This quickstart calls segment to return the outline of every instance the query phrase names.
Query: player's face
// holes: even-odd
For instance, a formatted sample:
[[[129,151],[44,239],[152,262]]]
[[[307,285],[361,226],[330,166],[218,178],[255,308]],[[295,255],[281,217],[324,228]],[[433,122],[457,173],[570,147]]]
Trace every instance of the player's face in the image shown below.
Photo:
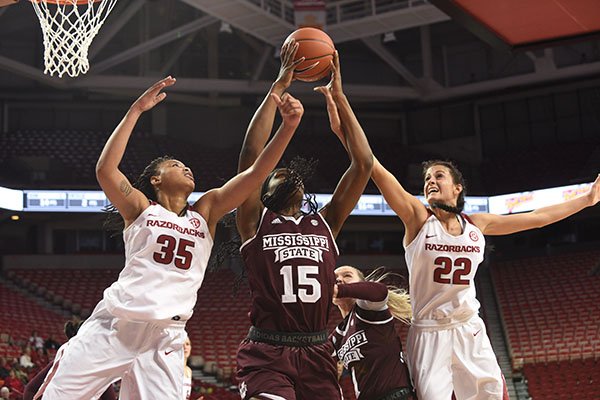
[[[175,159],[167,160],[161,163],[158,169],[158,175],[154,178],[158,178],[159,185],[165,189],[171,187],[178,188],[185,187],[193,191],[195,186],[194,176],[190,168],[180,161]]]
[[[267,189],[267,194],[271,194],[274,193],[278,186],[284,183],[289,177],[289,173],[287,169],[283,168],[277,170],[271,177],[268,184]],[[290,204],[296,204],[301,203],[304,195],[304,186],[301,182],[300,186],[297,186],[293,196],[290,200]],[[286,207],[290,205],[286,205]]]
[[[187,338],[184,343],[184,347],[183,345],[184,351],[184,357],[187,358],[190,356],[192,347],[191,342],[189,338]]]
[[[361,282],[362,280],[358,272],[355,268],[348,266],[341,266],[334,271],[336,279],[336,284],[345,284]]]
[[[439,165],[434,165],[428,169],[425,175],[423,193],[428,203],[437,202],[441,202],[445,204],[449,204],[456,205],[458,197],[462,189],[461,184],[455,184],[449,169],[445,166]]]

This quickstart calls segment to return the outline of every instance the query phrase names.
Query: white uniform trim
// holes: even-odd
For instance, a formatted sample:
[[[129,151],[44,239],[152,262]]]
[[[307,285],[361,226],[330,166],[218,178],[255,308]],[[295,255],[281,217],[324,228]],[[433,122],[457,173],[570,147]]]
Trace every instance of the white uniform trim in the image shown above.
[[[357,319],[358,319],[366,323],[372,324],[375,325],[381,325],[386,324],[392,321],[393,320],[393,316],[388,319],[380,321],[373,321],[363,318],[357,313],[356,315]]]

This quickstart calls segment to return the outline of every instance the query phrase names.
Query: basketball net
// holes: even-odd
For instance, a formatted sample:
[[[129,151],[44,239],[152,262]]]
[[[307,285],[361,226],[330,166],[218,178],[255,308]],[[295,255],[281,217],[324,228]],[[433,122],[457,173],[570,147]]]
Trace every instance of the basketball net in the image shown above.
[[[45,73],[51,75],[57,74],[59,78],[65,73],[71,77],[76,77],[80,74],[84,74],[89,70],[88,51],[92,41],[107,17],[112,10],[117,0],[32,0],[31,2],[39,19],[43,33]]]

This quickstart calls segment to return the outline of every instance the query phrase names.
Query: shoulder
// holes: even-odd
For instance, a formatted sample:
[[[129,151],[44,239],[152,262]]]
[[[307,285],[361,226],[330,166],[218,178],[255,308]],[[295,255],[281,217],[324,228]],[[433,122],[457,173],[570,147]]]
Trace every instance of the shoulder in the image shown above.
[[[473,214],[468,216],[464,213],[463,215],[467,221],[476,227],[484,233],[487,225],[496,218],[498,218],[498,216],[494,214],[484,213]]]

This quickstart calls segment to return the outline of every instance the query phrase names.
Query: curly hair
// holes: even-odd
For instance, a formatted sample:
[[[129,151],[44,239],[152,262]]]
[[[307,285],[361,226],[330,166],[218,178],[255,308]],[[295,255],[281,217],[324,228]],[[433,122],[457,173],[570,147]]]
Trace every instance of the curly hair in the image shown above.
[[[274,212],[279,212],[291,206],[290,202],[299,189],[303,188],[305,184],[314,174],[318,161],[314,159],[307,159],[297,156],[284,168],[278,168],[272,171],[262,184],[260,196],[261,201],[266,208]],[[301,211],[305,214],[315,214],[318,210],[318,206],[315,196],[305,192],[301,208],[308,208],[307,212]],[[275,174],[282,171],[286,171],[285,180],[278,185],[272,193],[268,193],[268,186],[270,181]]]
[[[132,185],[135,188],[139,190],[150,200],[157,201],[156,191],[151,183],[151,177],[157,175],[159,166],[165,161],[174,160],[174,157],[166,155],[156,158],[150,162]],[[124,222],[118,211],[114,205],[110,204],[102,210],[108,214],[103,225],[105,230],[120,233],[124,227]]]
[[[424,179],[429,168],[438,165],[445,167],[449,170],[451,176],[454,184],[460,184],[463,190],[459,193],[456,206],[454,206],[438,202],[433,202],[430,207],[438,208],[451,213],[459,214],[463,211],[465,203],[465,197],[467,189],[466,182],[461,172],[455,164],[451,161],[433,160],[429,160],[422,163],[422,174]]]

